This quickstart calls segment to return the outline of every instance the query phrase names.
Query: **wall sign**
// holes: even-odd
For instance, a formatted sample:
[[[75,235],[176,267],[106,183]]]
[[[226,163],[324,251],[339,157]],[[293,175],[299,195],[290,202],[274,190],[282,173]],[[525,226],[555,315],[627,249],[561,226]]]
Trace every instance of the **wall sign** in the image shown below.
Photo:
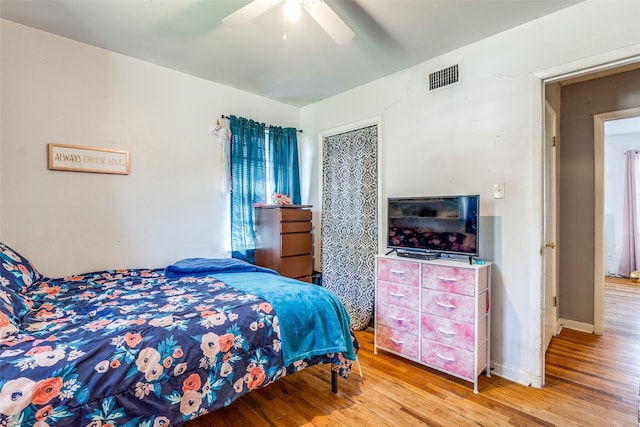
[[[100,148],[95,148],[62,144],[48,143],[48,169],[54,170],[117,174],[129,174],[130,166],[128,151],[115,150]]]

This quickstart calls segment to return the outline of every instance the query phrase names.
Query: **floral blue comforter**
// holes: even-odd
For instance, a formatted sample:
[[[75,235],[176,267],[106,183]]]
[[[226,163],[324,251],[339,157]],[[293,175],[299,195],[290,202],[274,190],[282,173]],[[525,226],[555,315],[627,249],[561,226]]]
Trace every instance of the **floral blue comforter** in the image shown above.
[[[313,364],[332,363],[342,376],[348,376],[352,362],[338,353],[301,360],[285,367],[283,363],[278,319],[271,303],[257,296],[240,291],[211,276],[168,279],[162,270],[138,269],[99,272],[57,279],[44,279],[21,291],[30,309],[21,318],[18,333],[0,345],[0,425],[41,426],[52,425],[97,426],[156,426],[179,425],[198,416],[225,406],[246,393]]]

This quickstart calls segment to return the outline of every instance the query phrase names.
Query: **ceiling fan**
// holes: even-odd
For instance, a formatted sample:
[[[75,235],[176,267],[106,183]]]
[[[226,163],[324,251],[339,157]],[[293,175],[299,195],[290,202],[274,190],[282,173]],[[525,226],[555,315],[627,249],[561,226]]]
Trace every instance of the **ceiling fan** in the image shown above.
[[[355,35],[349,26],[322,0],[253,0],[253,1],[223,19],[223,24],[235,26],[245,24],[283,1],[292,1],[302,5],[303,7],[312,17],[328,34],[336,43],[342,45],[352,40]]]

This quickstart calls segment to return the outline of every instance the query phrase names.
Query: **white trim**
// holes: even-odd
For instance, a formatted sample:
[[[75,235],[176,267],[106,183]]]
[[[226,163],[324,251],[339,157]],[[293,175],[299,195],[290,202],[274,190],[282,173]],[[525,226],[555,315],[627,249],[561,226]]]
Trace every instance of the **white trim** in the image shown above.
[[[594,333],[594,325],[582,322],[575,321],[561,318],[560,321],[561,328],[565,328],[579,331],[589,333]]]
[[[531,376],[527,373],[520,370],[513,369],[500,364],[495,364],[491,363],[492,367],[491,374],[498,376],[525,386],[536,386],[532,384]]]
[[[604,154],[604,122],[614,120],[640,116],[640,107],[593,115],[594,137],[594,255],[594,313],[593,326],[595,334],[601,335],[604,330],[604,284],[605,266],[604,243],[604,166],[605,163]]]
[[[529,260],[532,283],[539,283],[538,287],[532,288],[530,296],[531,301],[529,315],[532,330],[530,335],[529,350],[530,358],[528,383],[539,387],[543,384],[544,372],[544,354],[541,350],[544,346],[544,273],[543,257],[540,256],[540,249],[544,244],[544,180],[544,85],[542,80],[533,73],[530,77],[530,85],[532,89],[530,129],[531,135],[530,157],[531,161],[531,209],[532,215],[530,219],[531,226],[529,230],[531,242],[539,241],[539,246],[529,251]]]

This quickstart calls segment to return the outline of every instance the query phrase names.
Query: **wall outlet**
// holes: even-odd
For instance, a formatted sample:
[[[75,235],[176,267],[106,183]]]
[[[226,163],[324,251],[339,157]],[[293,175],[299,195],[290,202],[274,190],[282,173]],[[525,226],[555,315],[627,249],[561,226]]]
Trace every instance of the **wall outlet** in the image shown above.
[[[504,199],[505,197],[505,184],[503,183],[496,183],[498,184],[494,184],[494,192],[493,190],[494,195],[494,199]]]

